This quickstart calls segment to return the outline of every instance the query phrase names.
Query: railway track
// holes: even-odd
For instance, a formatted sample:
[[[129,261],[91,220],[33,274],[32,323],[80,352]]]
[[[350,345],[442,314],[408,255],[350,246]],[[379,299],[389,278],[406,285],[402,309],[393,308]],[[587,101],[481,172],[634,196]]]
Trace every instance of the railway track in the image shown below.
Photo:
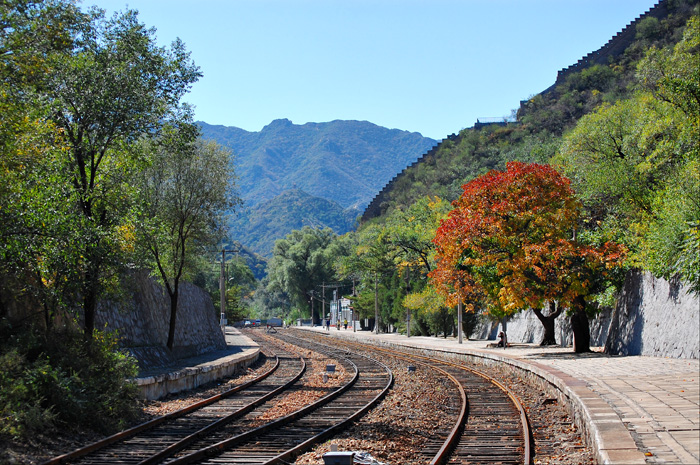
[[[435,370],[448,377],[457,388],[453,396],[461,398],[459,412],[456,416],[450,433],[436,434],[434,438],[423,445],[420,455],[426,458],[425,463],[474,464],[496,463],[501,464],[529,464],[532,458],[531,437],[527,416],[524,409],[515,395],[497,381],[483,373],[472,369],[464,365],[402,351],[344,340],[340,341],[323,335],[313,335],[296,331],[295,336],[305,339],[310,338],[328,344],[340,344],[348,350],[359,351],[386,357],[395,357],[427,369]]]
[[[309,389],[303,380],[309,376],[305,359],[285,346],[267,340],[264,344],[268,353],[272,346],[276,361],[275,366],[256,379],[182,410],[153,420],[72,452],[47,461],[44,465],[64,464],[102,464],[109,463],[142,465],[160,463],[176,464],[193,463],[283,463],[354,421],[379,402],[392,385],[393,377],[389,369],[377,361],[361,356],[325,349],[318,345],[304,347],[305,354],[324,352],[324,358],[333,360],[342,365],[349,380],[337,386],[329,385],[319,389],[321,398],[279,418],[268,420],[265,415],[274,411],[276,401],[295,390]]]
[[[47,461],[42,465],[75,464],[87,465],[111,463],[136,464],[156,463],[200,437],[212,433],[257,408],[264,408],[266,403],[292,386],[306,372],[306,361],[299,354],[291,353],[280,345],[270,345],[263,353],[274,362],[271,368],[254,378],[223,392],[166,415],[161,416],[71,452]]]
[[[351,379],[341,387],[313,403],[284,417],[190,454],[178,458],[167,463],[172,465],[194,463],[216,464],[227,463],[266,464],[282,464],[287,463],[301,453],[337,433],[362,416],[385,396],[393,382],[393,376],[389,368],[374,359],[335,348],[307,342],[306,344],[295,344],[307,350],[323,353],[345,365],[345,371],[352,374]]]

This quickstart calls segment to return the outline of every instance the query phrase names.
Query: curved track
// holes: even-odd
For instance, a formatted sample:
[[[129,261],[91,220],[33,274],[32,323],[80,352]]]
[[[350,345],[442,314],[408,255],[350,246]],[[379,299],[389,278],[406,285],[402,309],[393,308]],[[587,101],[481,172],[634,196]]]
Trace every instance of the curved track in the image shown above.
[[[388,368],[376,360],[357,354],[350,354],[338,349],[310,342],[302,343],[295,340],[294,344],[313,351],[325,354],[344,365],[346,373],[352,373],[352,377],[347,383],[313,403],[284,417],[256,428],[228,438],[213,445],[173,460],[169,464],[203,463],[212,464],[231,463],[264,464],[287,463],[298,455],[346,427],[378,403],[387,393],[393,382],[393,376]]]
[[[120,464],[144,464],[157,463],[201,437],[212,433],[255,409],[264,406],[266,402],[288,389],[306,372],[306,361],[300,356],[278,346],[271,346],[268,350],[269,357],[276,361],[270,369],[253,379],[222,393],[203,400],[185,408],[157,418],[111,436],[82,448],[47,461],[43,465],[52,465],[68,463],[89,465],[111,463]]]
[[[391,371],[378,361],[362,356],[344,353],[316,344],[302,344],[305,355],[333,360],[342,366],[346,377],[328,385],[311,387],[307,364],[303,357],[291,353],[298,353],[298,346],[293,348],[258,333],[255,337],[266,347],[274,347],[275,366],[254,380],[200,402],[187,408],[153,420],[44,463],[50,465],[63,463],[90,464],[114,463],[118,464],[193,463],[283,463],[345,427],[379,402],[394,383]],[[317,399],[311,403],[307,400],[294,403],[294,412],[270,421],[266,417],[267,413],[274,418],[277,403],[295,391],[313,390]]]
[[[445,463],[456,464],[478,464],[491,463],[520,465],[531,463],[531,436],[527,416],[524,409],[515,395],[497,381],[485,374],[460,364],[399,350],[332,338],[322,335],[296,332],[297,336],[305,339],[310,338],[330,344],[339,344],[352,350],[399,358],[427,368],[436,370],[449,377],[458,386],[454,394],[462,398],[460,411],[455,417],[455,422],[449,434],[436,434],[432,441],[425,445],[420,455],[427,458],[426,462],[433,464]]]

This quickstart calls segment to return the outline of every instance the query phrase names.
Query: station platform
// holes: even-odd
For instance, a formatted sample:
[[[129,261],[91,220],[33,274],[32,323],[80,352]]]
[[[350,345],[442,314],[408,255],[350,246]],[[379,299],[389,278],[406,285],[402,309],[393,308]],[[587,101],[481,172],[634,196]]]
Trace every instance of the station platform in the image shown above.
[[[253,341],[244,335],[236,328],[226,326],[225,335],[227,348],[222,350],[207,353],[197,356],[179,360],[175,364],[142,371],[135,380],[142,398],[149,400],[158,399],[168,394],[195,388],[212,381],[228,376],[245,369],[256,361],[260,353],[260,347]]]
[[[333,327],[328,330],[320,326],[296,328],[325,333],[338,338],[349,338],[382,345],[411,347],[429,351],[453,353],[499,361],[527,370],[546,380],[568,398],[569,405],[580,419],[586,431],[589,443],[596,452],[598,463],[618,465],[635,464],[700,464],[700,359],[676,359],[641,356],[612,356],[602,353],[602,348],[594,348],[592,353],[577,354],[569,347],[541,347],[536,344],[513,344],[507,348],[494,347],[496,341],[464,340],[461,344],[454,338],[412,337],[394,333],[375,334],[368,331],[339,330]]]

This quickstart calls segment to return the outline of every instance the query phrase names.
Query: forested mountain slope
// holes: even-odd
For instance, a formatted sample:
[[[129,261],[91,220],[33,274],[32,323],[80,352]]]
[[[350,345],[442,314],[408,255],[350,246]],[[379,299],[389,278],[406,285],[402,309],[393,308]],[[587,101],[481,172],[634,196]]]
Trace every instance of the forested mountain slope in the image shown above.
[[[492,125],[481,125],[465,129],[454,137],[449,137],[395,177],[375,197],[364,212],[361,221],[365,222],[384,215],[398,207],[403,209],[425,195],[436,195],[451,201],[460,196],[462,184],[494,168],[502,169],[507,161],[518,161],[548,163],[561,145],[564,133],[574,127],[581,117],[592,112],[602,104],[610,104],[630,97],[641,88],[636,76],[638,63],[650,48],[662,49],[679,41],[686,22],[697,8],[697,0],[662,0],[648,12],[639,17],[598,50],[584,57],[575,64],[560,71],[554,84],[543,92],[521,102],[515,123]]]
[[[342,234],[354,228],[360,210],[352,208],[344,210],[338,203],[322,198],[313,196],[299,189],[290,189],[269,200],[263,201],[252,207],[243,207],[237,216],[230,222],[230,235],[254,252],[265,257],[270,255],[276,239],[282,238],[293,230],[301,229],[305,226],[316,228],[330,228],[338,234]]]
[[[258,132],[249,132],[235,127],[215,126],[200,121],[203,138],[215,140],[233,151],[240,194],[248,208],[272,198],[290,189],[298,188],[314,196],[330,200],[345,208],[352,207],[363,209],[380,188],[394,175],[435,145],[436,141],[422,136],[418,133],[386,128],[364,121],[335,121],[323,123],[309,123],[297,125],[286,119],[277,119]]]
[[[293,230],[304,226],[329,227],[340,235],[354,227],[356,218],[372,197],[390,178],[434,145],[436,141],[411,132],[384,128],[365,121],[337,121],[296,125],[286,119],[272,121],[259,132],[249,132],[235,127],[215,126],[202,122],[198,123],[205,139],[212,139],[229,148],[233,153],[239,193],[244,203],[232,217],[230,223],[230,237],[262,256],[270,255],[275,239],[280,239]]]

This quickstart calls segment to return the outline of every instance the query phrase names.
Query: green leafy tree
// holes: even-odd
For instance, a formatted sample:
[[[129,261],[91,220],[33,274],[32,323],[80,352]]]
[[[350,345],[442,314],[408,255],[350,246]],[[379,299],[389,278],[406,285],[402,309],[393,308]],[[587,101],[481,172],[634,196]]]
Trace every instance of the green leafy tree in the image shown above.
[[[195,139],[197,132],[193,124],[185,120],[180,126],[165,129],[160,141],[150,144],[149,166],[140,173],[140,217],[137,224],[138,238],[148,252],[157,275],[162,282],[170,298],[170,316],[167,346],[172,350],[176,330],[180,281],[195,269],[194,257],[214,247],[222,236],[223,214],[233,208],[238,202],[235,192],[233,169],[230,153],[215,143]]]
[[[129,149],[129,145],[145,135],[156,134],[184,94],[200,75],[198,69],[191,63],[182,43],[176,40],[169,50],[156,45],[154,32],[138,22],[136,11],[127,11],[107,19],[101,11],[93,9],[81,23],[79,33],[72,37],[72,48],[55,62],[45,81],[38,90],[50,100],[53,120],[64,136],[68,147],[64,168],[69,175],[79,226],[75,231],[81,236],[74,242],[80,246],[79,262],[84,330],[88,340],[92,337],[97,302],[118,261],[120,227],[124,228],[123,217],[129,206],[129,176],[138,166],[138,151]]]
[[[440,222],[451,208],[448,202],[437,197],[422,197],[405,209],[396,208],[387,218],[385,224],[389,243],[397,250],[399,259],[407,266],[420,268],[423,274],[427,273],[433,268],[435,247],[433,240],[436,230]]]
[[[226,307],[226,317],[230,323],[241,320],[248,316],[250,312],[250,308],[257,283],[252,271],[243,257],[235,256],[226,264],[228,280],[227,284]]]
[[[309,227],[305,227],[300,230],[294,230],[284,238],[276,241],[273,252],[273,256],[268,266],[269,274],[269,280],[268,289],[272,291],[277,290],[285,292],[289,297],[293,305],[301,309],[310,309],[309,300],[309,295],[324,282],[330,282],[336,279],[333,264],[337,255],[337,250],[334,245],[336,235],[330,228],[316,229]],[[318,322],[318,315],[312,315],[313,320]]]
[[[65,146],[60,130],[48,118],[50,107],[37,90],[43,88],[47,78],[53,71],[53,65],[72,45],[71,39],[81,18],[77,8],[62,2],[38,2],[9,0],[0,5],[0,118],[0,169],[3,181],[0,186],[0,281],[4,281],[0,289],[13,289],[5,296],[0,290],[0,300],[28,303],[27,299],[42,308],[45,329],[50,329],[56,311],[69,307],[76,294],[73,286],[75,255],[71,253],[75,223],[70,216],[71,202],[75,200],[64,186],[68,182],[62,163]]]
[[[341,271],[341,276],[347,276],[351,274],[360,279],[360,297],[354,304],[355,310],[360,317],[375,318],[375,331],[379,331],[383,324],[384,329],[389,324],[393,324],[395,321],[392,315],[393,300],[387,299],[392,279],[396,273],[396,250],[390,242],[385,227],[375,224],[368,224],[362,230],[352,237],[355,242],[350,251],[339,259],[337,265]]]
[[[265,277],[260,282],[254,292],[248,317],[255,317],[262,318],[270,316],[277,316],[284,315],[285,320],[290,322],[297,318],[301,318],[301,310],[297,309],[297,316],[292,318],[292,309],[289,296],[275,285],[270,285],[269,278]]]
[[[434,267],[435,246],[433,239],[440,222],[451,208],[449,203],[437,197],[422,197],[405,209],[397,208],[389,214],[384,225],[389,243],[395,251],[396,273],[400,274],[403,281],[404,292],[394,301],[395,311],[394,318],[400,321],[404,320],[403,315],[407,310],[411,312],[411,320],[418,324],[411,330],[424,333],[428,329],[443,325],[445,310],[437,311],[431,307],[425,309],[415,305],[406,305],[406,298],[416,291],[421,298],[425,295],[423,291],[426,284],[426,276]],[[437,318],[441,322],[431,323],[432,318]],[[423,323],[428,324],[426,329]]]
[[[616,236],[629,247],[631,263],[668,279],[678,276],[696,291],[700,290],[696,264],[700,249],[696,246],[700,219],[700,205],[698,191],[700,152],[697,135],[700,130],[700,55],[699,20],[691,17],[682,40],[674,47],[661,50],[651,49],[637,69],[640,83],[645,90],[630,99],[603,106],[581,119],[575,129],[567,136],[555,161],[573,181],[595,225],[600,224],[599,233]]]

